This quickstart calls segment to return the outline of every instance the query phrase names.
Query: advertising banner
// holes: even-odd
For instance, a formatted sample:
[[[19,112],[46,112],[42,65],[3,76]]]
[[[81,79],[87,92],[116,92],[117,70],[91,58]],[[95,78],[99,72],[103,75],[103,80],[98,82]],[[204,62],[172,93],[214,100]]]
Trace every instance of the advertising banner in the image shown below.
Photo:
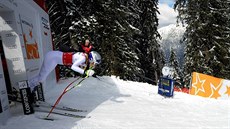
[[[23,110],[25,115],[28,115],[34,113],[34,110],[32,104],[33,99],[32,97],[34,96],[32,96],[30,88],[28,86],[27,81],[20,81],[22,82],[18,82],[19,87],[20,91],[20,93],[22,100]]]
[[[34,25],[32,21],[28,18],[26,18],[22,15],[20,15],[22,25],[23,37],[26,50],[27,59],[38,59],[39,57],[38,46],[37,41],[38,41],[36,37],[36,31],[34,31]]]
[[[229,80],[218,78],[208,75],[195,72],[193,72],[192,75],[192,81],[191,85],[190,94],[204,97],[208,98],[221,99],[229,99],[230,95],[230,80]]]
[[[20,45],[19,43],[20,43],[18,35],[14,31],[10,30],[12,31],[5,31],[1,32],[2,36],[3,47],[4,49],[7,65],[11,82],[11,83],[13,87],[17,88],[17,83],[19,80],[26,79],[26,71],[24,63],[24,61]],[[15,54],[16,53],[18,54]]]
[[[36,75],[39,72],[40,62],[39,58],[40,60],[39,45],[39,38],[37,32],[36,21],[33,20],[35,20],[31,15],[30,18],[29,18],[23,15],[20,15],[21,26],[23,38],[24,46],[24,56],[27,72],[27,77],[30,78]]]
[[[170,78],[166,77],[162,77],[161,76],[160,81],[158,85],[158,94],[168,97],[172,97],[174,93],[174,80]]]
[[[13,12],[9,12],[5,11],[7,12],[0,12],[0,25],[2,26],[1,33],[2,42],[6,60],[8,70],[12,87],[18,88],[17,83],[19,81],[24,80],[28,77],[26,77],[26,72],[24,59],[22,51],[22,47],[20,41],[20,36],[17,32],[17,24]]]

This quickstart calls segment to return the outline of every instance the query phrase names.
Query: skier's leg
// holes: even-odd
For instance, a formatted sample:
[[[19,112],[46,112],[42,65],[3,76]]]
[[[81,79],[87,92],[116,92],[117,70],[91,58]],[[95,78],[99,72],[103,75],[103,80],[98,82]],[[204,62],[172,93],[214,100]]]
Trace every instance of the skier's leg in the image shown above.
[[[62,59],[63,53],[58,51],[50,51],[52,52],[48,52],[45,57],[39,73],[38,75],[29,80],[29,84],[32,90],[35,86],[39,85],[39,82],[44,82],[47,77],[52,70],[58,65],[56,64],[62,64]]]
[[[62,64],[62,59],[63,53],[59,51],[51,51],[53,52],[49,52],[47,53],[42,65],[41,69],[38,76],[39,76],[38,79],[39,83],[40,82],[46,81],[45,80],[49,74],[50,72],[51,74],[52,70],[54,70],[57,65],[58,64]]]

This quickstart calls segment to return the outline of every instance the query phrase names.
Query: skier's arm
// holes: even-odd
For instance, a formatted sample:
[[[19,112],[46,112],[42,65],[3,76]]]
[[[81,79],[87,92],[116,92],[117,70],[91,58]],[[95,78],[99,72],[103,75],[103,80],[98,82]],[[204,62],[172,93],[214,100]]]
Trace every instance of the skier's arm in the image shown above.
[[[86,57],[82,57],[80,58],[74,62],[72,66],[71,65],[71,69],[75,71],[76,72],[81,73],[79,74],[84,74],[84,69],[80,68],[79,66],[84,63],[86,59],[84,58]]]
[[[92,76],[94,74],[94,70],[90,69],[87,69],[85,70],[79,67],[81,65],[85,63],[86,59],[86,57],[85,56],[81,56],[75,55],[77,56],[72,58],[76,58],[78,59],[74,61],[72,66],[71,67],[72,71],[73,69],[74,71],[79,73],[83,75],[84,76]],[[73,56],[75,56],[74,54]]]

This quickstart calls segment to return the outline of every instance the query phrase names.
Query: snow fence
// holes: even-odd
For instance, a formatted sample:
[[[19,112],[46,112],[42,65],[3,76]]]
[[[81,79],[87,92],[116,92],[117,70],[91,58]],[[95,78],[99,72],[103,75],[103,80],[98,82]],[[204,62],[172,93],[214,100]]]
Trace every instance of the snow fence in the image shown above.
[[[190,94],[193,95],[200,96],[208,98],[223,99],[229,99],[230,97],[230,80],[222,79],[223,78],[218,78],[208,75],[195,72],[192,73],[192,78],[190,90]]]

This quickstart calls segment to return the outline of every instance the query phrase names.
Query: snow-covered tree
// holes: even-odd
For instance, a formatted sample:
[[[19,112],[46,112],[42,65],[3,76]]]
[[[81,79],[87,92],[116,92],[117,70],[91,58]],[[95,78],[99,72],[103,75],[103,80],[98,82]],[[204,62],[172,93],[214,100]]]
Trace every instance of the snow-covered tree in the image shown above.
[[[157,30],[158,21],[156,17],[157,9],[156,2],[149,0],[142,1],[136,0],[65,0],[59,0],[57,1],[51,0],[47,1],[50,9],[50,20],[54,23],[56,18],[51,18],[59,15],[60,10],[64,9],[65,11],[64,16],[59,18],[66,22],[68,21],[68,24],[61,24],[57,30],[52,30],[54,35],[59,35],[61,36],[68,35],[70,41],[66,43],[69,47],[77,48],[79,42],[83,42],[84,35],[88,35],[91,39],[95,48],[102,56],[102,63],[100,66],[100,74],[115,75],[125,79],[141,81],[140,75],[149,77],[154,76],[153,72],[156,71],[159,75],[159,69],[158,71],[159,64],[153,64],[153,59],[156,60],[161,57],[158,50],[159,46],[156,41],[158,35]],[[60,33],[61,31],[61,27],[68,30],[65,34]],[[61,1],[63,6],[56,4]],[[55,40],[55,44],[61,41]],[[143,58],[147,58],[144,61]]]
[[[46,3],[48,7],[49,10],[48,11],[50,19],[50,24],[52,33],[52,37],[54,42],[54,47],[55,49],[59,49],[59,46],[62,44],[68,44],[68,43],[70,40],[70,34],[68,28],[70,26],[71,22],[69,18],[68,17],[67,3],[65,1],[61,0],[47,0]]]
[[[177,78],[181,78],[180,74],[181,75],[180,73],[181,69],[179,68],[179,64],[178,59],[176,55],[175,50],[172,48],[171,50],[169,62],[170,67],[172,67],[174,71],[174,75],[172,76],[176,79]]]
[[[230,31],[229,22],[229,10],[230,4],[229,0],[201,0],[203,1],[197,0],[176,0],[175,8],[179,11],[179,18],[184,21],[187,25],[184,42],[186,43],[185,64],[185,72],[187,76],[195,71],[211,75],[218,77],[230,79],[230,71],[229,66],[230,60],[230,56],[229,47],[230,49],[229,36]]]
[[[157,41],[156,39],[160,37],[158,31],[157,32],[158,22],[157,14],[158,12],[158,6],[157,8],[158,1],[146,0],[137,0],[137,5],[139,9],[139,18],[135,25],[138,26],[141,31],[141,35],[140,33],[139,35],[134,37],[138,42],[137,47],[139,54],[139,55],[141,66],[144,72],[144,76],[156,80],[160,77],[158,77],[161,73],[161,68],[163,67],[162,60],[162,56],[164,55],[160,55],[160,46]]]
[[[139,77],[135,74],[137,73],[141,73],[141,71],[139,67],[138,68],[139,59],[136,52],[135,51],[136,45],[133,41],[131,37],[134,34],[139,32],[139,30],[130,24],[129,19],[129,17],[133,17],[133,15],[137,15],[128,8],[133,5],[129,3],[131,1],[126,1],[114,0],[112,1],[99,1],[102,3],[97,3],[100,9],[96,11],[95,15],[99,24],[99,26],[96,31],[96,35],[99,37],[97,39],[100,43],[100,49],[103,54],[104,65],[107,66],[106,73],[108,75],[114,75],[119,76],[123,79],[136,80],[140,80],[138,79]]]

